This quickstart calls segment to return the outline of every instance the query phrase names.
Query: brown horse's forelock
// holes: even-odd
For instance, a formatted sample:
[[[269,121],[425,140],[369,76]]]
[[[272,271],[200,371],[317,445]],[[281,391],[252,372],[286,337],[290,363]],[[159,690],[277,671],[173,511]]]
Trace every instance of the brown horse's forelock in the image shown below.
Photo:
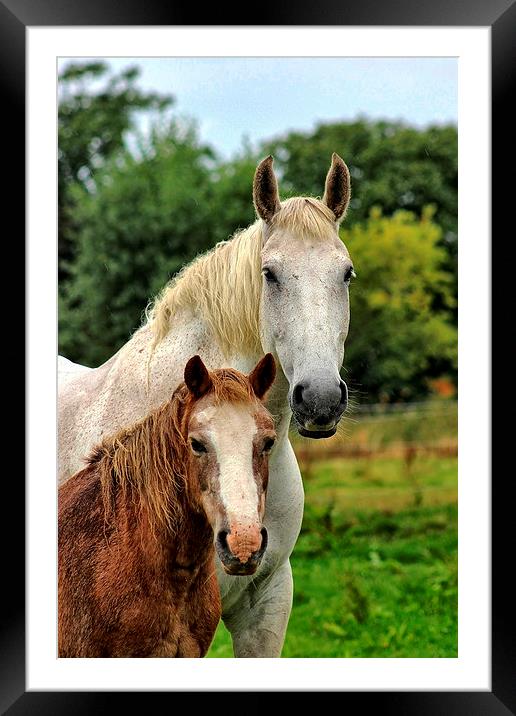
[[[99,468],[106,522],[110,520],[114,506],[114,490],[117,485],[125,498],[130,494],[139,500],[140,507],[146,506],[151,529],[164,528],[173,533],[177,531],[184,499],[191,504],[195,501],[195,488],[188,490],[187,460],[188,452],[187,433],[188,423],[196,401],[183,382],[174,392],[171,399],[149,414],[146,418],[110,437],[106,438],[94,448],[87,461],[91,465],[95,465]],[[216,405],[227,402],[248,403],[257,400],[247,377],[235,370],[226,368],[210,372],[212,385],[204,396],[211,396]]]

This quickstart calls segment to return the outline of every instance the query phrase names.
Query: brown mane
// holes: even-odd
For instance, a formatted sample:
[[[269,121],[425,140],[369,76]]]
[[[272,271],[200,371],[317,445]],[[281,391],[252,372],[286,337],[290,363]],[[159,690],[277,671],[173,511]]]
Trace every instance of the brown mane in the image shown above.
[[[99,470],[106,521],[108,520],[113,508],[113,491],[117,485],[126,495],[130,491],[147,508],[151,527],[165,527],[175,533],[177,526],[177,519],[180,515],[181,495],[188,492],[186,465],[188,446],[186,439],[187,426],[196,400],[183,382],[177,388],[170,399],[139,422],[105,439],[95,447],[87,459],[88,465],[95,466]],[[213,396],[216,404],[224,402],[248,402],[256,400],[252,387],[245,376],[232,369],[225,368],[210,372],[212,386],[206,394]]]

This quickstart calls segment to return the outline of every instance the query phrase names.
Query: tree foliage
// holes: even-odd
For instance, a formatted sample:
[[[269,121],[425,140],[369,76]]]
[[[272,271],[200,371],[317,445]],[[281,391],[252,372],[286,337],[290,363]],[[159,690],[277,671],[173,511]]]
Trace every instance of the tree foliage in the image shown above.
[[[391,217],[383,217],[379,209],[373,210],[367,221],[354,224],[350,229],[340,231],[353,259],[358,279],[351,285],[351,324],[346,346],[345,364],[350,383],[362,399],[391,401],[414,399],[428,392],[430,378],[448,373],[454,376],[457,363],[457,333],[450,311],[454,306],[453,278],[443,267],[445,253],[440,243],[442,230],[432,219],[433,210],[429,206],[418,219],[413,213],[400,210]]]
[[[135,86],[140,71],[132,66],[117,74],[111,74],[105,62],[71,63],[59,76],[58,141],[58,197],[59,277],[61,282],[67,279],[69,265],[75,255],[75,235],[77,228],[73,191],[76,185],[92,187],[95,183],[97,171],[103,166],[107,159],[123,148],[125,135],[132,125],[135,111],[151,111],[160,114],[172,104],[172,97],[143,92]]]
[[[142,157],[137,159],[126,149],[96,173],[96,191],[90,192],[75,186],[74,198],[78,225],[77,257],[71,268],[71,279],[61,292],[59,320],[61,343],[68,357],[93,365],[103,362],[128,340],[131,333],[137,328],[148,301],[184,263],[211,246],[214,240],[208,196],[210,174],[207,163],[211,156],[210,150],[199,145],[193,127],[183,130],[171,122],[166,129],[154,132]]]

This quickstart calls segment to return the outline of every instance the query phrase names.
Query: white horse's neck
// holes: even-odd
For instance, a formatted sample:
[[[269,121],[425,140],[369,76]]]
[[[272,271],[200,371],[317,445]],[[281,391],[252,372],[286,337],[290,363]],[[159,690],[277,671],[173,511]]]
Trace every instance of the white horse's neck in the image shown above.
[[[148,378],[148,407],[155,407],[170,397],[170,392],[182,379],[182,371],[187,361],[194,355],[199,354],[208,368],[231,367],[246,373],[252,370],[262,355],[243,347],[238,348],[229,356],[224,354],[205,322],[190,309],[182,312],[173,319],[169,332],[151,352],[153,336],[150,326],[145,326],[133,336],[130,343],[135,343],[123,361],[136,361],[141,380],[147,382],[147,362],[150,358]],[[291,415],[288,399],[289,384],[277,360],[277,377],[268,395],[267,407],[275,419],[279,438],[286,436]]]

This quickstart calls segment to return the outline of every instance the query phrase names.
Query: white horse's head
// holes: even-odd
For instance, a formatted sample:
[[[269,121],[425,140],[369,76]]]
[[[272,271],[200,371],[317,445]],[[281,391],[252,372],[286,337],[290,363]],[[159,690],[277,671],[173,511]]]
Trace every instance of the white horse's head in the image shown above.
[[[345,214],[350,198],[350,178],[347,166],[335,153],[327,176],[323,200],[299,197],[280,202],[272,157],[267,157],[258,166],[254,177],[253,197],[256,210],[263,222],[262,270],[263,280],[260,314],[260,336],[264,351],[273,353],[277,358],[289,383],[289,401],[301,435],[314,438],[329,437],[335,433],[337,424],[346,408],[348,396],[347,386],[338,374],[344,358],[344,346],[349,326],[349,285],[353,272],[353,264],[346,248],[338,235],[338,226]]]

